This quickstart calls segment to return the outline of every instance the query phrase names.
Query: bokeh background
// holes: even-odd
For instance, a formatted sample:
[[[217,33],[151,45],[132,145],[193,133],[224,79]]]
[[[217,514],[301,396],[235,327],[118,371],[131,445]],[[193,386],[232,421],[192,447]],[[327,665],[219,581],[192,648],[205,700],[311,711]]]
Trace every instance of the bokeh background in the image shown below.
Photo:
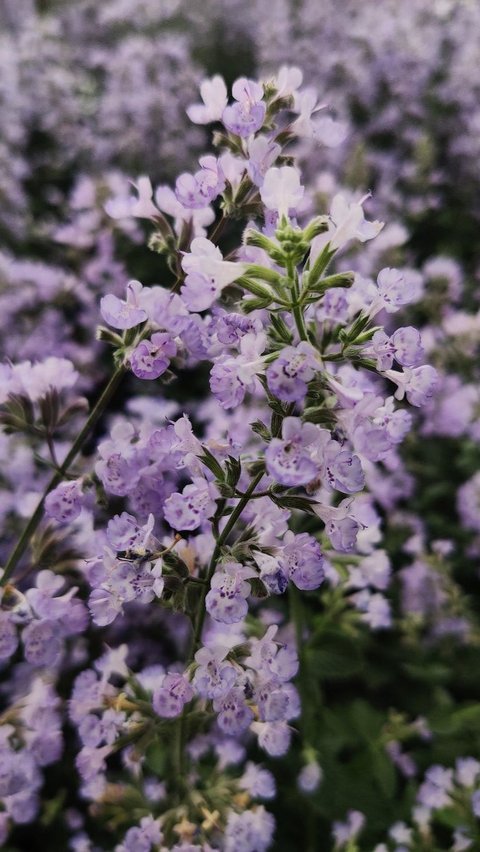
[[[229,84],[240,75],[265,79],[285,63],[301,67],[305,81],[349,128],[345,142],[337,148],[300,149],[302,165],[324,211],[339,188],[373,193],[368,216],[387,221],[380,248],[393,262],[415,269],[423,295],[402,321],[420,326],[430,360],[441,372],[441,385],[435,399],[419,415],[415,433],[405,444],[402,469],[390,481],[382,503],[386,541],[399,578],[394,593],[399,626],[381,639],[366,632],[361,642],[351,640],[333,622],[311,647],[313,679],[305,720],[321,756],[325,782],[307,804],[292,782],[299,761],[295,751],[287,759],[276,812],[278,850],[301,848],[303,829],[312,848],[331,849],[330,824],[352,807],[366,814],[368,827],[362,848],[371,849],[396,819],[407,818],[422,771],[434,762],[451,765],[460,754],[480,757],[480,653],[478,563],[480,548],[479,220],[480,216],[480,4],[474,0],[268,0],[56,0],[2,0],[0,7],[0,327],[2,357],[18,361],[62,353],[81,367],[83,392],[93,399],[105,376],[103,349],[89,342],[98,319],[98,300],[105,291],[121,294],[129,277],[153,284],[167,274],[158,257],[147,250],[141,225],[114,223],[104,210],[108,198],[128,193],[129,181],[147,173],[155,184],[172,184],[179,170],[192,169],[209,142],[205,130],[188,122],[185,108],[196,99],[200,80],[219,72]],[[27,451],[1,436],[0,518],[9,523],[14,513],[27,515],[35,471]],[[74,799],[73,782],[58,766],[46,774],[52,807],[34,827],[18,829],[10,849],[65,849],[55,790],[62,788]],[[398,741],[414,767],[398,772],[386,745]],[[426,719],[433,736],[427,737],[404,720]]]

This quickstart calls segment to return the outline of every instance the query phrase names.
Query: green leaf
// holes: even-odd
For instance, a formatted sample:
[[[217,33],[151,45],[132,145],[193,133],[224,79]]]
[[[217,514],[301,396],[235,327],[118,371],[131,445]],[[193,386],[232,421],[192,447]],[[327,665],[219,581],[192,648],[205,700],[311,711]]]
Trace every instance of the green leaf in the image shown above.
[[[373,776],[379,788],[386,797],[391,799],[395,796],[396,790],[396,772],[391,760],[381,746],[379,746],[371,749],[371,767]]]
[[[268,591],[264,583],[260,579],[255,577],[250,580],[251,593],[253,597],[258,598],[264,598],[268,597]]]
[[[166,752],[163,744],[157,741],[150,745],[146,751],[145,758],[145,762],[148,768],[156,775],[160,777],[164,775],[166,764]]]
[[[327,680],[336,680],[350,677],[361,670],[363,663],[362,657],[357,643],[352,639],[336,631],[328,630],[314,637],[311,641],[311,647],[307,649],[308,667],[312,672],[312,676]]]
[[[435,819],[441,824],[453,829],[465,824],[465,819],[461,812],[452,808],[447,808],[435,812]]]
[[[162,558],[164,565],[172,571],[178,576],[183,579],[189,576],[189,569],[185,562],[174,552],[171,551],[164,554]]]
[[[203,464],[211,471],[218,480],[224,481],[225,475],[223,470],[220,464],[210,451],[206,447],[202,447],[203,454],[198,457]]]
[[[260,420],[256,420],[250,424],[252,431],[260,436],[263,440],[268,441],[272,438],[269,430],[267,426]]]
[[[241,472],[241,464],[239,459],[229,456],[226,462],[226,480],[227,484],[233,488],[237,485]]]
[[[273,494],[272,493],[271,498],[276,504],[282,508],[297,509],[310,514],[315,514],[312,506],[317,502],[308,498],[292,495],[287,495],[280,497]]]

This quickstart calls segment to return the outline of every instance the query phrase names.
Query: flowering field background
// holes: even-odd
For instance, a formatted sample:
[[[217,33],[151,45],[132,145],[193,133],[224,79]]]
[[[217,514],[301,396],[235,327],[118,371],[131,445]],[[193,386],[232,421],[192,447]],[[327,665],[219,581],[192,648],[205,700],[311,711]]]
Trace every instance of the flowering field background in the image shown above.
[[[377,852],[480,850],[480,637],[479,610],[480,494],[479,275],[480,163],[480,4],[466,0],[364,0],[201,0],[5,0],[0,7],[0,518],[0,847],[10,851],[39,849],[90,852],[365,850]]]

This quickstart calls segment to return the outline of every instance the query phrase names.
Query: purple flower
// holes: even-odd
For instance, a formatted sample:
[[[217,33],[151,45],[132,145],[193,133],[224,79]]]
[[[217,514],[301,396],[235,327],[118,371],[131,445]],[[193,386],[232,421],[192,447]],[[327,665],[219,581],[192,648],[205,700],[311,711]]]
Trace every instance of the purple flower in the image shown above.
[[[424,354],[420,333],[414,327],[403,327],[396,330],[391,338],[394,349],[395,360],[404,367],[415,367],[423,360]]]
[[[160,825],[160,820],[156,819],[153,816],[149,815],[142,818],[139,826],[132,826],[126,833],[124,840],[120,845],[115,847],[115,852],[149,852],[153,847],[158,848],[162,842],[163,838]]]
[[[225,829],[225,839],[224,852],[265,852],[270,847],[275,827],[274,817],[261,806],[252,811],[248,810],[240,814],[232,811],[229,815]]]
[[[371,554],[363,558],[358,565],[349,567],[349,576],[346,587],[360,589],[370,586],[380,591],[385,591],[389,585],[391,572],[390,560],[384,550],[376,550]]]
[[[257,82],[240,77],[232,86],[232,95],[237,103],[225,107],[222,116],[222,122],[230,132],[245,138],[254,133],[262,127],[267,107],[263,101],[263,87]]]
[[[266,369],[267,383],[270,391],[282,401],[291,402],[299,402],[303,400],[307,392],[307,384],[314,376],[319,366],[312,345],[303,341],[295,347],[289,346],[280,351],[279,357]]]
[[[100,309],[102,316],[106,323],[114,328],[122,330],[133,328],[143,322],[147,319],[147,314],[145,310],[139,306],[138,298],[142,289],[142,285],[137,281],[130,281],[127,287],[127,300],[121,300],[117,297],[111,294],[102,298],[100,304]]]
[[[137,192],[137,197],[133,196],[110,198],[105,205],[105,209],[108,215],[116,219],[121,219],[131,217],[153,219],[159,217],[159,211],[152,200],[153,192],[151,181],[147,176],[141,176],[137,179],[137,183],[133,185]]]
[[[27,751],[14,751],[7,746],[2,745],[0,748],[0,798],[4,799],[32,789],[34,790],[40,786],[41,782],[39,774],[32,757]]]
[[[106,759],[110,754],[112,750],[111,746],[107,745],[97,748],[83,747],[78,754],[75,761],[78,772],[86,782],[92,781],[97,776],[104,772],[106,768]]]
[[[276,793],[276,787],[275,780],[271,772],[260,767],[249,761],[246,765],[244,773],[238,783],[241,788],[247,790],[252,798],[259,799],[271,799],[275,797]]]
[[[210,154],[199,159],[201,169],[193,175],[184,172],[177,178],[175,190],[176,197],[185,208],[192,209],[199,209],[209,206],[225,188],[225,179],[220,161]]]
[[[103,730],[101,720],[98,716],[90,713],[83,717],[80,721],[78,728],[78,733],[83,745],[91,748],[95,748],[99,746],[103,739]]]
[[[223,78],[219,75],[215,75],[214,77],[203,80],[200,86],[200,93],[202,98],[203,104],[195,104],[188,107],[187,112],[188,116],[192,122],[199,124],[206,124],[220,120],[227,103],[227,90]]]
[[[198,209],[185,208],[178,200],[173,190],[168,186],[164,185],[158,187],[155,194],[155,200],[160,210],[161,210],[174,218],[174,229],[179,237],[182,233],[186,224],[191,229],[195,237],[205,237],[207,228],[215,219],[215,211],[210,207],[206,207]],[[171,294],[162,288],[155,288],[162,289],[165,296],[177,295]]]
[[[257,334],[263,330],[263,326],[261,320],[254,317],[232,312],[233,313],[221,312],[219,308],[219,312],[216,317],[216,322],[215,326],[218,340],[226,345],[231,346],[235,345],[246,335],[250,333]]]
[[[378,593],[372,593],[369,589],[364,589],[351,597],[351,601],[362,614],[361,619],[366,622],[372,630],[381,629],[388,629],[392,623],[390,604],[382,594]]]
[[[188,308],[193,311],[202,311],[208,309],[219,296],[223,288],[232,283],[244,273],[245,264],[224,261],[220,249],[207,239],[202,237],[197,237],[191,243],[190,252],[185,254],[182,260],[182,267],[186,274],[185,281],[181,291],[182,296]]]
[[[218,724],[222,732],[231,736],[237,736],[243,733],[247,729],[254,718],[253,710],[246,704],[243,688],[235,687],[229,691],[226,695],[214,701],[214,708],[218,713]]]
[[[432,366],[428,365],[427,365],[404,370],[407,379],[405,387],[405,391],[407,399],[411,404],[417,407],[423,406],[433,395],[438,385],[438,373]]]
[[[384,400],[384,404],[375,410],[373,415],[372,422],[374,426],[379,428],[384,431],[389,443],[394,445],[402,442],[410,430],[412,421],[412,415],[404,409],[395,409],[393,396]]]
[[[283,721],[277,722],[253,722],[250,729],[257,735],[259,746],[271,756],[276,757],[283,756],[289,749],[292,733],[291,729],[287,722]]]
[[[78,479],[68,482],[64,482],[60,484],[48,494],[45,500],[45,511],[48,516],[62,523],[67,523],[76,519],[81,514],[83,497],[82,486],[82,479]]]
[[[251,638],[250,643],[251,652],[249,657],[245,660],[245,664],[261,675],[265,679],[275,678],[280,681],[287,681],[294,677],[298,670],[298,657],[295,648],[285,645],[281,645],[273,640],[278,628],[272,624],[261,639]]]
[[[352,499],[345,499],[336,507],[331,506],[318,502],[313,506],[315,513],[325,522],[325,530],[330,540],[333,547],[340,552],[351,552],[355,548],[357,540],[357,534],[360,529],[360,525],[354,516],[350,508],[352,503]]]
[[[295,168],[288,166],[283,166],[279,168],[273,167],[266,172],[264,180],[260,190],[260,194],[264,205],[270,211],[275,211],[278,215],[279,221],[284,217],[288,217],[290,211],[295,212],[297,207],[302,200],[304,193],[304,188],[301,184],[299,174]]]
[[[168,673],[164,678],[160,687],[156,688],[153,695],[153,708],[158,715],[165,718],[172,718],[178,716],[182,712],[184,705],[191,701],[194,695],[192,687],[184,675],[173,673]]]
[[[216,648],[212,649],[204,647],[199,650],[195,655],[195,660],[198,664],[193,680],[193,686],[200,696],[212,699],[218,699],[232,688],[237,676],[235,669],[229,662],[223,662],[227,652],[224,648]]]
[[[301,91],[294,91],[294,111],[300,114],[292,126],[292,130],[301,138],[313,138],[330,147],[335,147],[343,141],[347,133],[347,125],[341,122],[336,121],[329,116],[322,116],[313,118],[325,105],[317,105],[317,92],[310,87]]]
[[[333,548],[341,552],[352,552],[355,548],[357,537],[360,527],[357,521],[351,517],[336,519],[330,519],[326,524],[326,532],[329,538]]]
[[[415,300],[417,296],[417,282],[414,276],[405,274],[403,271],[388,267],[381,270],[377,278],[378,298],[369,309],[369,313],[372,315],[383,308],[390,313],[395,312],[405,305]]]
[[[369,345],[365,347],[364,352],[367,355],[373,355],[376,359],[376,364],[377,370],[387,370],[392,368],[395,351],[393,341],[382,329],[375,332]]]
[[[304,765],[297,778],[297,785],[302,792],[307,793],[312,793],[317,789],[321,782],[323,774],[320,766],[315,760]]]
[[[15,625],[11,620],[8,614],[0,612],[0,660],[5,660],[12,656],[18,645],[18,640],[17,631]]]
[[[101,481],[107,492],[116,495],[121,496],[125,495],[134,488],[138,481],[140,473],[135,464],[134,460],[128,460],[124,458],[120,452],[112,452],[105,457],[99,459],[95,465],[95,472]]]
[[[358,492],[364,488],[365,480],[364,475],[359,457],[353,454],[348,450],[343,450],[339,448],[339,444],[335,441],[330,441],[325,448],[325,452],[323,470],[326,484],[333,489],[349,494]]]
[[[474,787],[480,775],[480,762],[474,758],[470,757],[463,758],[457,758],[455,768],[456,781],[462,786],[469,788]]]
[[[123,611],[123,604],[135,598],[135,593],[131,582],[135,572],[134,566],[129,563],[112,561],[109,565],[112,569],[99,587],[94,589],[90,595],[88,603],[94,623],[102,627],[112,623],[117,616]]]
[[[342,846],[347,844],[349,840],[354,840],[362,829],[365,823],[365,817],[361,812],[353,810],[348,810],[346,822],[334,822],[332,832],[337,846]]]
[[[396,398],[401,400],[405,395],[409,403],[417,407],[423,406],[433,395],[438,386],[439,380],[437,371],[431,365],[424,365],[419,367],[407,368],[401,373],[395,370],[389,370],[385,372],[385,376],[397,385]]]
[[[282,566],[277,558],[269,554],[259,551],[255,553],[255,561],[260,570],[260,578],[265,585],[272,594],[283,594],[288,586],[288,571]]]
[[[290,531],[286,533],[284,540],[286,543],[280,559],[280,565],[287,573],[291,580],[297,588],[306,591],[316,589],[323,583],[325,576],[323,564],[324,558],[318,543],[313,537],[306,533],[295,535]]]
[[[364,350],[366,354],[373,354],[377,360],[377,369],[383,371],[391,369],[394,359],[403,366],[410,367],[418,365],[424,357],[424,352],[419,332],[412,327],[404,327],[396,330],[390,338],[381,330],[376,331],[372,338],[371,342]]]
[[[261,187],[264,181],[265,175],[270,167],[274,163],[281,151],[281,147],[272,140],[260,135],[261,136],[253,137],[248,141],[248,152],[249,158],[247,164],[247,171],[252,181],[256,186]]]
[[[457,509],[460,516],[461,522],[466,528],[480,532],[480,470],[459,488],[457,495]]]
[[[365,242],[376,237],[383,227],[383,223],[378,221],[369,222],[365,218],[362,205],[369,196],[366,196],[359,201],[349,203],[345,196],[338,194],[333,197],[330,212],[330,222],[328,232],[315,237],[312,242],[310,256],[310,266],[314,263],[316,259],[329,243],[332,250],[343,248],[350,240],[355,239]]]
[[[268,473],[280,483],[289,486],[297,486],[306,484],[312,481],[319,473],[319,468],[312,458],[309,449],[318,437],[318,430],[315,425],[308,423],[303,424],[299,418],[286,417],[282,425],[282,439],[276,438],[272,439],[265,453],[266,462]]]
[[[476,790],[472,795],[471,800],[472,812],[476,818],[480,818],[480,790]]]
[[[58,597],[57,593],[65,586],[65,579],[48,569],[39,572],[36,578],[35,587],[28,589],[26,595],[29,604],[35,612],[38,617],[48,619],[68,619],[71,613],[72,603],[72,598],[76,591],[76,587],[72,587],[68,592]]]
[[[157,543],[152,534],[153,527],[155,522],[153,515],[149,515],[146,525],[140,526],[135,518],[126,512],[122,512],[120,515],[116,515],[107,523],[107,538],[110,545],[118,552],[128,552],[140,556],[144,555],[151,547]]]
[[[216,621],[228,624],[239,622],[248,612],[247,598],[250,593],[250,586],[247,580],[256,576],[256,572],[252,569],[235,562],[229,562],[221,565],[212,578],[210,590],[206,597],[206,608],[211,617]]]
[[[219,358],[212,368],[210,376],[210,386],[213,393],[224,409],[228,409],[236,407],[242,402],[247,391],[254,391],[256,384],[255,375],[263,370],[264,364],[261,354],[264,350],[266,345],[266,336],[262,334],[248,333],[240,340],[240,354],[234,355],[226,355]]]
[[[256,691],[255,697],[259,712],[259,717],[262,722],[278,722],[289,718],[289,693],[286,687],[273,681],[263,682]]]
[[[90,570],[90,584],[95,587],[90,595],[88,603],[94,621],[97,625],[102,626],[112,623],[119,614],[123,612],[123,605],[136,599],[140,604],[150,603],[156,597],[161,597],[164,586],[164,580],[162,576],[162,563],[161,558],[152,563],[147,561],[128,562],[124,561],[117,561],[112,552],[105,548],[103,559],[96,562],[95,566]]]
[[[32,621],[23,631],[22,636],[25,652],[25,659],[33,665],[38,666],[52,666],[57,660],[61,651],[61,645],[58,626],[53,622],[48,620]]]
[[[438,809],[448,807],[452,801],[449,794],[453,791],[453,770],[445,768],[439,765],[434,765],[427,770],[424,781],[420,787],[417,796],[417,802],[431,809]]]
[[[166,501],[164,507],[164,514],[165,518],[172,528],[178,530],[194,530],[201,526],[203,522],[213,515],[216,509],[216,500],[218,496],[218,491],[215,485],[200,477],[196,477],[191,484],[187,485],[181,493],[175,491]]]
[[[151,340],[145,340],[140,342],[133,351],[130,356],[130,363],[132,371],[137,378],[147,380],[154,380],[163,374],[167,369],[170,363],[170,359],[176,355],[177,348],[175,343],[170,334],[166,333],[157,332],[152,335]]]

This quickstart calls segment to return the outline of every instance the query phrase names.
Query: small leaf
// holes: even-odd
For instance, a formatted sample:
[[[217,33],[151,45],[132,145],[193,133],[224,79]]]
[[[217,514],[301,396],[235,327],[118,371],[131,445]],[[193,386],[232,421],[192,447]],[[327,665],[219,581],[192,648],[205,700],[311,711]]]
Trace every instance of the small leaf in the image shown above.
[[[272,438],[269,430],[267,426],[260,420],[256,420],[250,424],[252,431],[260,436],[263,440],[268,441]]]
[[[307,651],[308,657],[308,664],[312,669],[312,673],[321,679],[336,680],[350,677],[362,668],[363,662],[358,645],[350,638],[336,631],[323,631],[323,632],[313,638]]]
[[[211,471],[218,480],[224,481],[225,475],[223,470],[220,464],[212,453],[206,447],[202,447],[204,453],[198,457],[203,464]]]
[[[268,597],[269,595],[268,591],[264,583],[258,578],[254,578],[250,580],[251,593],[253,597],[262,599]]]
[[[314,513],[312,506],[317,502],[306,498],[294,495],[286,495],[281,497],[271,494],[271,498],[276,504],[282,508],[297,509],[313,515]]]

